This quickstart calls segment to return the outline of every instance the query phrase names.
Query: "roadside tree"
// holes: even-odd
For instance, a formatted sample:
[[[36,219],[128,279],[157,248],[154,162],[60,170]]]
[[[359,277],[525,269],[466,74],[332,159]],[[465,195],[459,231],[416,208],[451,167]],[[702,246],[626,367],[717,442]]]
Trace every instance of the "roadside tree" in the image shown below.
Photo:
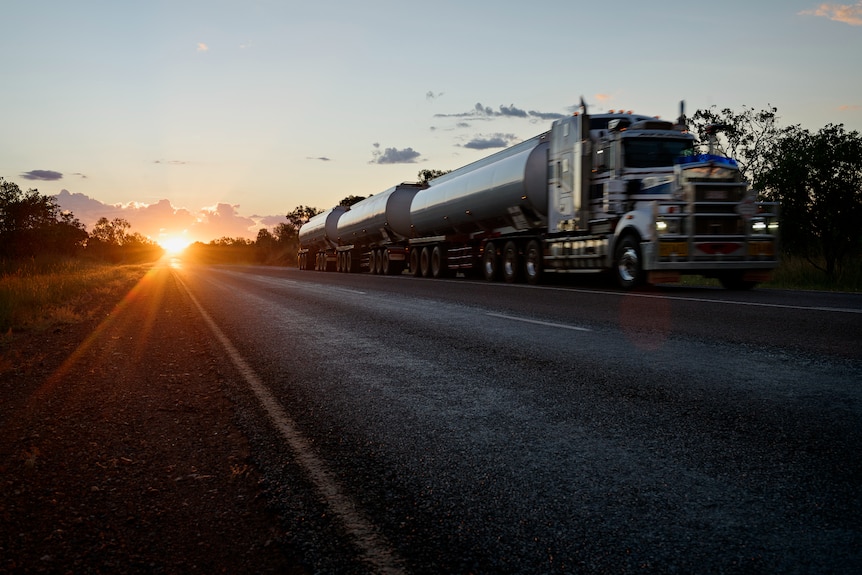
[[[35,188],[23,192],[16,183],[7,181],[0,177],[0,258],[14,259],[39,256],[47,254],[72,255],[82,247],[87,238],[85,227],[69,212],[62,212],[55,198],[41,194]]]
[[[843,266],[850,256],[858,256],[862,250],[862,140],[858,131],[847,132],[842,125],[829,124],[815,134],[797,127],[787,129],[764,159],[766,166],[754,184],[764,189],[766,198],[781,203],[781,236],[785,251],[804,257],[834,280],[841,272]]]
[[[423,169],[418,172],[419,183],[424,184],[428,184],[432,180],[436,178],[446,174],[452,170],[449,170]]]
[[[765,170],[769,168],[769,155],[785,132],[778,126],[777,108],[772,106],[759,111],[743,105],[742,111],[736,112],[728,108],[719,110],[714,106],[707,109],[698,109],[689,121],[690,128],[699,138],[703,152],[708,142],[707,127],[718,125],[722,128],[716,139],[717,152],[736,160],[744,177],[750,182],[755,182]]]
[[[137,232],[129,232],[131,225],[128,221],[122,218],[115,218],[111,220],[101,216],[94,227],[87,242],[87,252],[98,258],[115,263],[135,263],[156,260],[165,252],[156,242]]]
[[[287,241],[291,238],[295,238],[298,234],[299,228],[310,219],[323,211],[314,207],[300,205],[286,215],[287,221],[286,226],[282,227],[279,232],[279,238],[283,241]]]

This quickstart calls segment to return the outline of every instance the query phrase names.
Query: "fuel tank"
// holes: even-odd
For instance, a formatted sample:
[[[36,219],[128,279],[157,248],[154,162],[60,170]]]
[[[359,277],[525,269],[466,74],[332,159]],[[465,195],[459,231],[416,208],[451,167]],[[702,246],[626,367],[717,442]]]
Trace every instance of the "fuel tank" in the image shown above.
[[[547,219],[548,203],[548,134],[545,133],[433,180],[428,188],[419,191],[413,199],[410,211],[413,237],[467,233],[511,227],[518,229],[529,229],[544,225]]]
[[[348,208],[343,206],[337,206],[312,217],[304,224],[300,228],[298,235],[301,249],[309,249],[324,250],[336,247],[337,230],[336,226],[339,219],[344,213],[348,211]]]
[[[336,238],[339,245],[355,245],[364,246],[401,240],[410,236],[410,206],[413,198],[424,186],[417,184],[404,183],[367,198],[355,204],[338,220]]]

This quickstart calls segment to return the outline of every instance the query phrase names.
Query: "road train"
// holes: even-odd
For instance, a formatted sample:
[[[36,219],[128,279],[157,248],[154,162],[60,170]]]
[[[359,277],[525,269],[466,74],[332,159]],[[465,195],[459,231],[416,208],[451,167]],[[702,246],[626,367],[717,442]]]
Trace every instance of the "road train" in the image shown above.
[[[451,277],[459,273],[509,282],[539,283],[547,274],[608,273],[626,290],[648,283],[677,282],[684,273],[718,278],[727,289],[748,289],[769,278],[778,261],[778,205],[756,201],[735,160],[713,154],[697,154],[695,137],[686,129],[684,113],[676,123],[625,111],[588,115],[583,105],[577,114],[554,121],[549,131],[423,184],[401,183],[348,207],[338,206],[314,216],[299,229],[298,267],[305,270],[402,274],[434,278]]]

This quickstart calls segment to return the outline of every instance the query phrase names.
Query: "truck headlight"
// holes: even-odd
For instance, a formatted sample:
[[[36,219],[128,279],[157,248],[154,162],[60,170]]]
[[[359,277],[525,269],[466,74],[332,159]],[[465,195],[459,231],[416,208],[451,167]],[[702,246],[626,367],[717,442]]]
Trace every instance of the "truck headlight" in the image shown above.
[[[678,235],[680,232],[680,218],[673,218],[671,219],[660,219],[656,221],[656,232],[659,236],[668,234],[671,235]]]

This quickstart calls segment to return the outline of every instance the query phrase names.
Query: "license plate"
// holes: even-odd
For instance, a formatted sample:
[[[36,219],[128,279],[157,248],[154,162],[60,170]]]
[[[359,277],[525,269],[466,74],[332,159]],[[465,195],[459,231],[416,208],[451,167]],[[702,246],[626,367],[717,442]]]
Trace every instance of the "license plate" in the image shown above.
[[[774,242],[750,242],[748,246],[748,252],[750,256],[774,256]]]
[[[685,257],[688,255],[688,245],[684,242],[661,242],[659,248],[660,257],[672,257],[670,256]]]

